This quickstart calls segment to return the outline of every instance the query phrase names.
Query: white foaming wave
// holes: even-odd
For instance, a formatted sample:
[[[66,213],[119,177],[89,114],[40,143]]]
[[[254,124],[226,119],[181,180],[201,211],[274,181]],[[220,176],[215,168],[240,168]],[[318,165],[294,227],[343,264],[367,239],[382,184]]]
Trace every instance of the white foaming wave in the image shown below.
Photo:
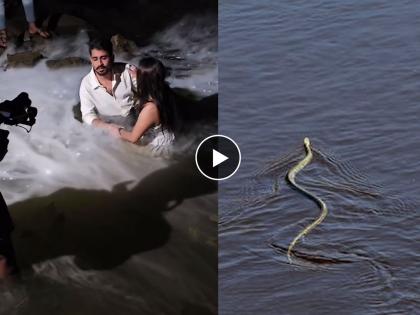
[[[153,313],[148,304],[149,304],[146,298],[139,295],[132,294],[131,289],[124,284],[126,283],[121,283],[118,273],[105,270],[101,271],[91,270],[81,270],[74,262],[74,256],[63,256],[32,265],[35,276],[40,277],[67,286],[72,286],[80,290],[94,291],[96,295],[102,295],[105,299],[116,298],[120,301],[130,301],[130,304],[135,303],[141,307],[142,311],[149,313]]]
[[[200,95],[207,96],[218,92],[218,77],[217,54],[218,47],[217,26],[217,19],[212,15],[207,15],[203,16],[187,16],[170,27],[155,36],[153,42],[148,46],[141,49],[139,56],[131,61],[136,65],[143,54],[151,55],[163,60],[164,64],[173,70],[172,76],[168,80],[173,87],[187,88],[195,92]]]
[[[17,127],[4,127],[10,131],[8,153],[0,165],[0,188],[8,204],[22,200],[35,195],[45,195],[64,187],[72,187],[82,189],[110,189],[119,182],[139,180],[152,171],[165,165],[162,160],[148,158],[144,149],[124,143],[100,131],[81,124],[73,118],[72,106],[78,103],[78,89],[81,78],[89,71],[89,67],[82,67],[60,71],[49,71],[44,62],[32,69],[14,69],[3,74],[6,78],[7,84],[0,84],[0,93],[6,99],[12,99],[22,90],[28,92],[33,103],[38,109],[37,121],[30,134]],[[21,82],[29,82],[32,84],[25,84],[23,89]]]
[[[58,59],[63,58],[69,56],[70,53],[72,57],[80,57],[86,59],[89,55],[88,45],[87,44],[89,40],[87,33],[84,29],[81,29],[77,35],[73,36],[60,36],[53,40],[47,42],[47,44],[42,51],[43,55],[47,56],[51,59]]]
[[[74,264],[74,256],[61,256],[61,257],[53,259],[32,265],[33,270],[36,276],[41,276],[46,277],[58,282],[64,283],[67,281],[71,280],[78,284],[87,283],[91,279],[95,280],[95,271],[85,270],[87,271],[81,270]]]
[[[167,50],[175,50],[179,51],[179,58],[185,60],[189,64],[193,66],[198,64],[203,66],[212,67],[217,66],[217,47],[218,43],[217,30],[217,23],[212,23],[213,17],[211,16],[207,16],[199,18],[188,16],[177,23],[167,30],[159,34],[155,38],[156,43],[158,46],[162,46]]]
[[[185,59],[186,64],[192,68],[187,77],[180,79],[175,75],[169,79],[171,86],[187,88],[197,92],[202,95],[210,95],[218,92],[218,81],[217,50],[218,41],[217,32],[217,23],[212,23],[213,17],[212,15],[199,18],[195,17],[186,17],[168,30],[157,36],[157,41],[166,43],[175,48],[179,49],[182,53],[181,57]]]
[[[170,78],[168,81],[172,87],[187,88],[190,90],[195,92],[200,95],[204,96],[208,96],[214,94],[218,92],[218,67],[204,71],[193,71],[189,77],[180,79],[175,77]]]

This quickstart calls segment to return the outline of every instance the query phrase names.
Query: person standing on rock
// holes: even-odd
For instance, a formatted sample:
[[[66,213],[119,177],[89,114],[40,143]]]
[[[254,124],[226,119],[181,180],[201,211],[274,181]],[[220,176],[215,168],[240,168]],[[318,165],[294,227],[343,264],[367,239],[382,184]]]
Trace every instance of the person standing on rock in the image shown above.
[[[85,123],[89,125],[107,130],[111,135],[119,136],[119,131],[123,126],[129,128],[135,124],[138,114],[134,107],[134,92],[136,85],[136,79],[131,75],[129,70],[131,66],[128,64],[114,62],[113,46],[110,40],[97,38],[89,42],[89,50],[92,69],[82,80],[79,93],[80,98],[82,118]]]
[[[49,38],[50,34],[42,30],[36,26],[35,21],[35,17],[33,0],[22,0],[23,5],[27,22],[28,22],[28,31],[30,36],[38,35],[44,38]],[[7,34],[6,29],[5,10],[5,6],[4,4],[5,0],[0,0],[0,48],[7,49]]]

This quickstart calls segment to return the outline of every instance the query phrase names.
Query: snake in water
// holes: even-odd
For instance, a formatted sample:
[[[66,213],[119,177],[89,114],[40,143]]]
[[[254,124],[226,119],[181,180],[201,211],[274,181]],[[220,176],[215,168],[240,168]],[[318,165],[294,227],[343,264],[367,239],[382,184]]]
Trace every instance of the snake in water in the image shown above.
[[[313,157],[311,146],[309,138],[305,137],[304,140],[304,144],[306,151],[306,156],[302,160],[289,170],[287,174],[287,178],[290,183],[297,189],[316,202],[319,206],[321,210],[321,213],[318,218],[303,229],[293,240],[290,244],[287,251],[287,256],[290,263],[292,263],[292,252],[294,247],[300,239],[309,233],[313,229],[317,226],[324,220],[328,213],[328,209],[325,203],[319,198],[295,182],[295,178],[298,172],[300,172],[304,167],[310,163]]]

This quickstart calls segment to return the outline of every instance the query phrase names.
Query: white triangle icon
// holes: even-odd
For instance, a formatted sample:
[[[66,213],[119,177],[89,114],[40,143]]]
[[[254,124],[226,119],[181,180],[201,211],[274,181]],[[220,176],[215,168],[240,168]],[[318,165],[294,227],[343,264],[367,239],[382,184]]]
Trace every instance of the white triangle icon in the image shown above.
[[[213,167],[214,167],[220,164],[228,159],[228,157],[213,149]]]

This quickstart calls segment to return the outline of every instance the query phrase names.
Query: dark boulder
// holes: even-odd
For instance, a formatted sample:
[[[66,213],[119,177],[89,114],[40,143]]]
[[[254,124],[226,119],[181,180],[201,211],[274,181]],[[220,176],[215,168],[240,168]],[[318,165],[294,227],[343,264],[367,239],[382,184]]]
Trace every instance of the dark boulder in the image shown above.
[[[79,57],[65,57],[67,58],[59,59],[54,59],[48,60],[46,61],[46,65],[51,69],[57,69],[73,67],[82,66],[90,64],[91,63],[87,60]]]
[[[14,54],[9,54],[7,55],[7,59],[8,67],[31,67],[35,66],[37,62],[43,58],[43,56],[40,52],[36,51],[25,51],[27,52],[22,52]]]
[[[115,34],[120,34],[129,39],[135,41],[137,45],[144,45],[156,32],[164,29],[188,14],[205,14],[212,13],[216,16],[217,14],[218,2],[214,0],[186,0],[182,1],[160,0],[127,0],[123,1],[97,0],[38,0],[36,9],[37,15],[41,21],[46,19],[49,16],[57,17],[57,14],[65,14],[77,17],[87,22],[94,30],[102,33],[106,36],[111,36]]]

